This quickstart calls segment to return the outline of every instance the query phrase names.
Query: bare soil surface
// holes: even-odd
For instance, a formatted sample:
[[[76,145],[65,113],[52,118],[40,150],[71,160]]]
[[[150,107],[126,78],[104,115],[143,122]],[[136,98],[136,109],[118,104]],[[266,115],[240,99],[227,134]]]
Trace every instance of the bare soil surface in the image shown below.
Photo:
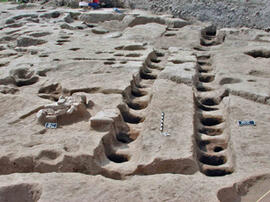
[[[131,8],[137,8],[150,10],[156,13],[170,13],[177,17],[189,19],[196,19],[202,21],[209,21],[216,25],[220,27],[245,27],[254,28],[265,29],[269,30],[270,25],[268,20],[270,12],[270,5],[269,1],[265,0],[191,0],[153,0],[149,1],[143,0],[118,0],[116,1],[111,1],[115,6],[119,6],[124,5]]]
[[[0,8],[0,150],[0,201],[24,202],[45,201],[187,201],[246,201],[267,200],[267,195],[263,197],[270,189],[269,129],[270,81],[270,34],[264,31],[246,28],[229,28],[219,29],[206,23],[191,23],[181,19],[177,19],[170,15],[156,15],[140,10],[127,10],[122,13],[116,13],[111,9],[90,10],[59,8],[34,4],[24,7],[2,2]],[[239,126],[238,120],[247,121],[255,121],[256,125]]]

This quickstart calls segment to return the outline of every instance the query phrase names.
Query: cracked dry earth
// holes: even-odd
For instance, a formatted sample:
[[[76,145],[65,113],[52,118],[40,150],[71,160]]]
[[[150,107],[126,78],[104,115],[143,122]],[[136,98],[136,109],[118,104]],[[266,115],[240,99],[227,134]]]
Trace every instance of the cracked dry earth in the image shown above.
[[[208,24],[197,23],[192,24],[180,19],[175,19],[168,15],[156,16],[137,10],[126,11],[122,14],[115,13],[110,9],[83,12],[79,9],[42,7],[37,4],[25,7],[2,3],[0,7],[0,127],[1,142],[0,163],[0,201],[17,202],[52,201],[184,201],[256,201],[270,189],[269,129],[270,125],[269,107],[270,103],[270,34],[262,31],[244,28],[240,29],[218,29]],[[256,126],[238,126],[238,120],[255,120]],[[164,130],[169,136],[162,135],[160,131],[161,112],[164,112]],[[43,126],[47,122],[57,123],[57,129],[48,129]],[[262,201],[269,201],[266,196]]]

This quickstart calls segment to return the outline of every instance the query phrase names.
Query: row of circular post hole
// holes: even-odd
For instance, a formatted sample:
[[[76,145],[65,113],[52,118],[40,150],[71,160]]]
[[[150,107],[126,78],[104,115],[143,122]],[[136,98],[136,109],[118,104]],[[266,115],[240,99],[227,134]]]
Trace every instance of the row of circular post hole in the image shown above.
[[[218,45],[224,42],[225,38],[225,34],[223,33],[217,33],[217,29],[216,26],[212,26],[214,25],[207,27],[201,31],[200,45],[201,44],[203,46],[209,46]]]
[[[129,86],[124,90],[123,95],[123,103],[118,106],[122,117],[124,121],[128,127],[128,131],[119,131],[116,135],[117,146],[106,151],[106,146],[105,148],[105,152],[108,159],[113,162],[117,163],[121,163],[129,161],[130,156],[123,154],[118,154],[117,150],[134,141],[139,136],[139,132],[140,128],[139,124],[143,122],[145,118],[143,114],[143,110],[147,107],[151,99],[151,86],[153,82],[157,77],[158,72],[163,68],[156,64],[162,61],[158,58],[164,56],[164,54],[156,51],[151,55],[149,57],[140,68],[139,72],[133,76]]]
[[[225,91],[218,95],[218,91],[213,84],[215,77],[211,63],[211,55],[204,55],[198,57],[197,79],[195,83],[196,90],[200,96],[196,95],[194,98],[196,106],[195,121],[199,125],[195,126],[196,130],[195,140],[197,145],[196,150],[196,155],[200,164],[201,172],[208,176],[222,176],[231,173],[226,167],[222,167],[227,161],[227,157],[224,151],[228,146],[228,139],[221,136],[224,132],[225,126],[225,119],[220,105],[219,105],[223,98],[229,94]],[[201,31],[201,45],[206,46],[217,45],[216,40],[216,36],[217,32],[215,27],[211,26]],[[204,50],[202,48],[197,50]]]

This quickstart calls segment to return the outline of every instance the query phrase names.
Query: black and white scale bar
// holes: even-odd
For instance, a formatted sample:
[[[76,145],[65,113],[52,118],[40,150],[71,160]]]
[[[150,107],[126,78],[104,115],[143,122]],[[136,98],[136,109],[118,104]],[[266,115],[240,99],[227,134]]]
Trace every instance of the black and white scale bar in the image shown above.
[[[161,114],[160,130],[162,132],[163,132],[164,126],[164,122],[165,114],[163,111]]]

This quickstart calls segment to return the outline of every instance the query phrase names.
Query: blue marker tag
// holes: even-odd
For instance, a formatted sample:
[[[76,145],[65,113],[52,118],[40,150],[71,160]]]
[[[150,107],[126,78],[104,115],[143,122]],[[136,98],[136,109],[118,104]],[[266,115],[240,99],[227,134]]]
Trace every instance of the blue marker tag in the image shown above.
[[[238,121],[239,126],[244,126],[251,125],[256,126],[256,125],[255,121],[251,120],[252,121]]]
[[[57,127],[57,123],[45,123],[45,127],[47,128],[56,129]]]
[[[121,12],[118,8],[113,8],[114,11],[118,13],[122,13]]]

